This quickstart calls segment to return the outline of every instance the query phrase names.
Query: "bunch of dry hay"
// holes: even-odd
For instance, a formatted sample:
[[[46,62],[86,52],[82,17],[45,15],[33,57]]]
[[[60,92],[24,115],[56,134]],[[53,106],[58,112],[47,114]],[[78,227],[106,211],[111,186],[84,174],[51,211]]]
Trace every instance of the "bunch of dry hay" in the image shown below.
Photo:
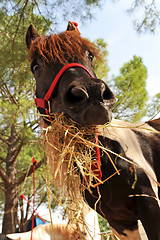
[[[109,178],[116,174],[120,174],[114,163],[114,160],[111,159],[110,154],[111,153],[115,154],[115,159],[119,156],[125,160],[124,157],[112,152],[111,150],[105,148],[100,144],[98,147],[95,143],[95,134],[96,128],[89,126],[82,126],[73,121],[62,114],[54,114],[54,119],[50,126],[43,126],[45,142],[45,150],[47,154],[50,171],[52,174],[54,185],[58,188],[58,199],[56,199],[57,196],[50,192],[51,194],[58,204],[61,204],[66,211],[70,217],[70,220],[83,225],[85,230],[87,227],[83,218],[82,209],[83,209],[82,200],[83,191],[87,189],[87,190],[91,192],[91,187],[95,187],[107,180],[101,181],[92,170],[92,164],[97,161],[95,154],[95,147],[101,148],[102,152],[108,156],[113,165],[115,169],[115,173],[111,176]],[[102,197],[99,194],[99,198],[97,201]]]
[[[77,123],[61,114],[54,116],[54,120],[51,125],[44,129],[45,143],[45,148],[49,157],[49,162],[52,174],[55,180],[59,175],[59,184],[63,186],[63,183],[67,184],[67,191],[72,195],[74,191],[74,186],[78,176],[82,176],[83,181],[80,185],[81,192],[87,189],[91,192],[90,187],[93,187],[93,177],[97,181],[102,183],[94,173],[91,169],[92,169],[92,164],[97,161],[95,155],[95,127],[78,125]]]
[[[83,209],[82,198],[83,191],[86,189],[91,192],[91,187],[94,187],[93,180],[94,179],[94,183],[102,183],[96,175],[92,170],[92,164],[97,161],[95,155],[95,127],[83,126],[79,125],[75,122],[73,120],[69,119],[62,114],[54,115],[54,119],[50,126],[43,126],[45,141],[45,150],[47,155],[50,171],[52,174],[54,185],[57,187],[59,196],[58,195],[57,203],[62,204],[64,208],[69,215],[71,220],[79,224],[79,223],[85,225],[82,210]],[[56,197],[51,193],[54,198]]]

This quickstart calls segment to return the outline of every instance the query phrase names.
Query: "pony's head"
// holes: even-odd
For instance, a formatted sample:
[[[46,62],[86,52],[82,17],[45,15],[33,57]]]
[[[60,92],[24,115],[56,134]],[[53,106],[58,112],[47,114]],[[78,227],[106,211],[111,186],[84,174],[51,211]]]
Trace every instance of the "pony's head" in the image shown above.
[[[54,113],[63,113],[79,123],[85,125],[100,125],[105,123],[111,121],[111,108],[115,101],[115,97],[105,82],[101,79],[97,79],[92,67],[92,62],[94,57],[99,58],[99,50],[95,45],[86,39],[82,38],[74,23],[69,22],[67,29],[65,32],[48,36],[40,36],[31,24],[29,27],[26,36],[26,41],[29,52],[29,56],[31,63],[31,69],[36,80],[36,104],[40,113],[44,115],[47,114],[50,120]]]

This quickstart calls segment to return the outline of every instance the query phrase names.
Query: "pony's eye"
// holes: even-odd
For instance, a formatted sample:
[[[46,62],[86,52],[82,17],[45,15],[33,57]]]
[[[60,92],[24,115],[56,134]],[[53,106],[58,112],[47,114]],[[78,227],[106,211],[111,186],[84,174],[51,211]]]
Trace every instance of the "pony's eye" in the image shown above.
[[[94,56],[89,50],[88,54],[88,58],[89,58],[91,62],[93,62]]]
[[[36,74],[37,73],[39,69],[39,65],[37,63],[33,63],[35,64],[31,65],[31,71],[34,73],[32,74]]]

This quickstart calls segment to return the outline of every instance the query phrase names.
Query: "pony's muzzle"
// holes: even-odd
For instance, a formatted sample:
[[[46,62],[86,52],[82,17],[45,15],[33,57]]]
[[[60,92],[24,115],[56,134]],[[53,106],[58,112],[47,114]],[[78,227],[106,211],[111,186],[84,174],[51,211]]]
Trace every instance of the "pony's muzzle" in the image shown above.
[[[111,108],[115,101],[115,98],[113,94],[107,85],[101,80],[92,78],[90,82],[86,84],[86,81],[84,84],[78,83],[71,83],[65,91],[65,93],[63,99],[63,112],[70,117],[75,121],[82,124],[93,125],[99,125],[104,124],[107,122],[111,121],[111,112],[110,108]]]

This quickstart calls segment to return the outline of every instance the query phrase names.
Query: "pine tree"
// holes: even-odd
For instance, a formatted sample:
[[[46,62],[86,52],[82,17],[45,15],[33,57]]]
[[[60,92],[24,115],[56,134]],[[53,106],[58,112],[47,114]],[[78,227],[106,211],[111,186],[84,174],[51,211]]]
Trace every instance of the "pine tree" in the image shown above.
[[[142,117],[146,115],[146,105],[148,98],[148,94],[146,88],[147,70],[143,63],[142,58],[140,57],[134,56],[133,59],[123,65],[123,66],[120,70],[120,75],[116,77],[113,77],[112,82],[113,91],[117,99],[117,101],[114,107],[113,111],[116,118],[125,120],[135,122],[139,121]]]

